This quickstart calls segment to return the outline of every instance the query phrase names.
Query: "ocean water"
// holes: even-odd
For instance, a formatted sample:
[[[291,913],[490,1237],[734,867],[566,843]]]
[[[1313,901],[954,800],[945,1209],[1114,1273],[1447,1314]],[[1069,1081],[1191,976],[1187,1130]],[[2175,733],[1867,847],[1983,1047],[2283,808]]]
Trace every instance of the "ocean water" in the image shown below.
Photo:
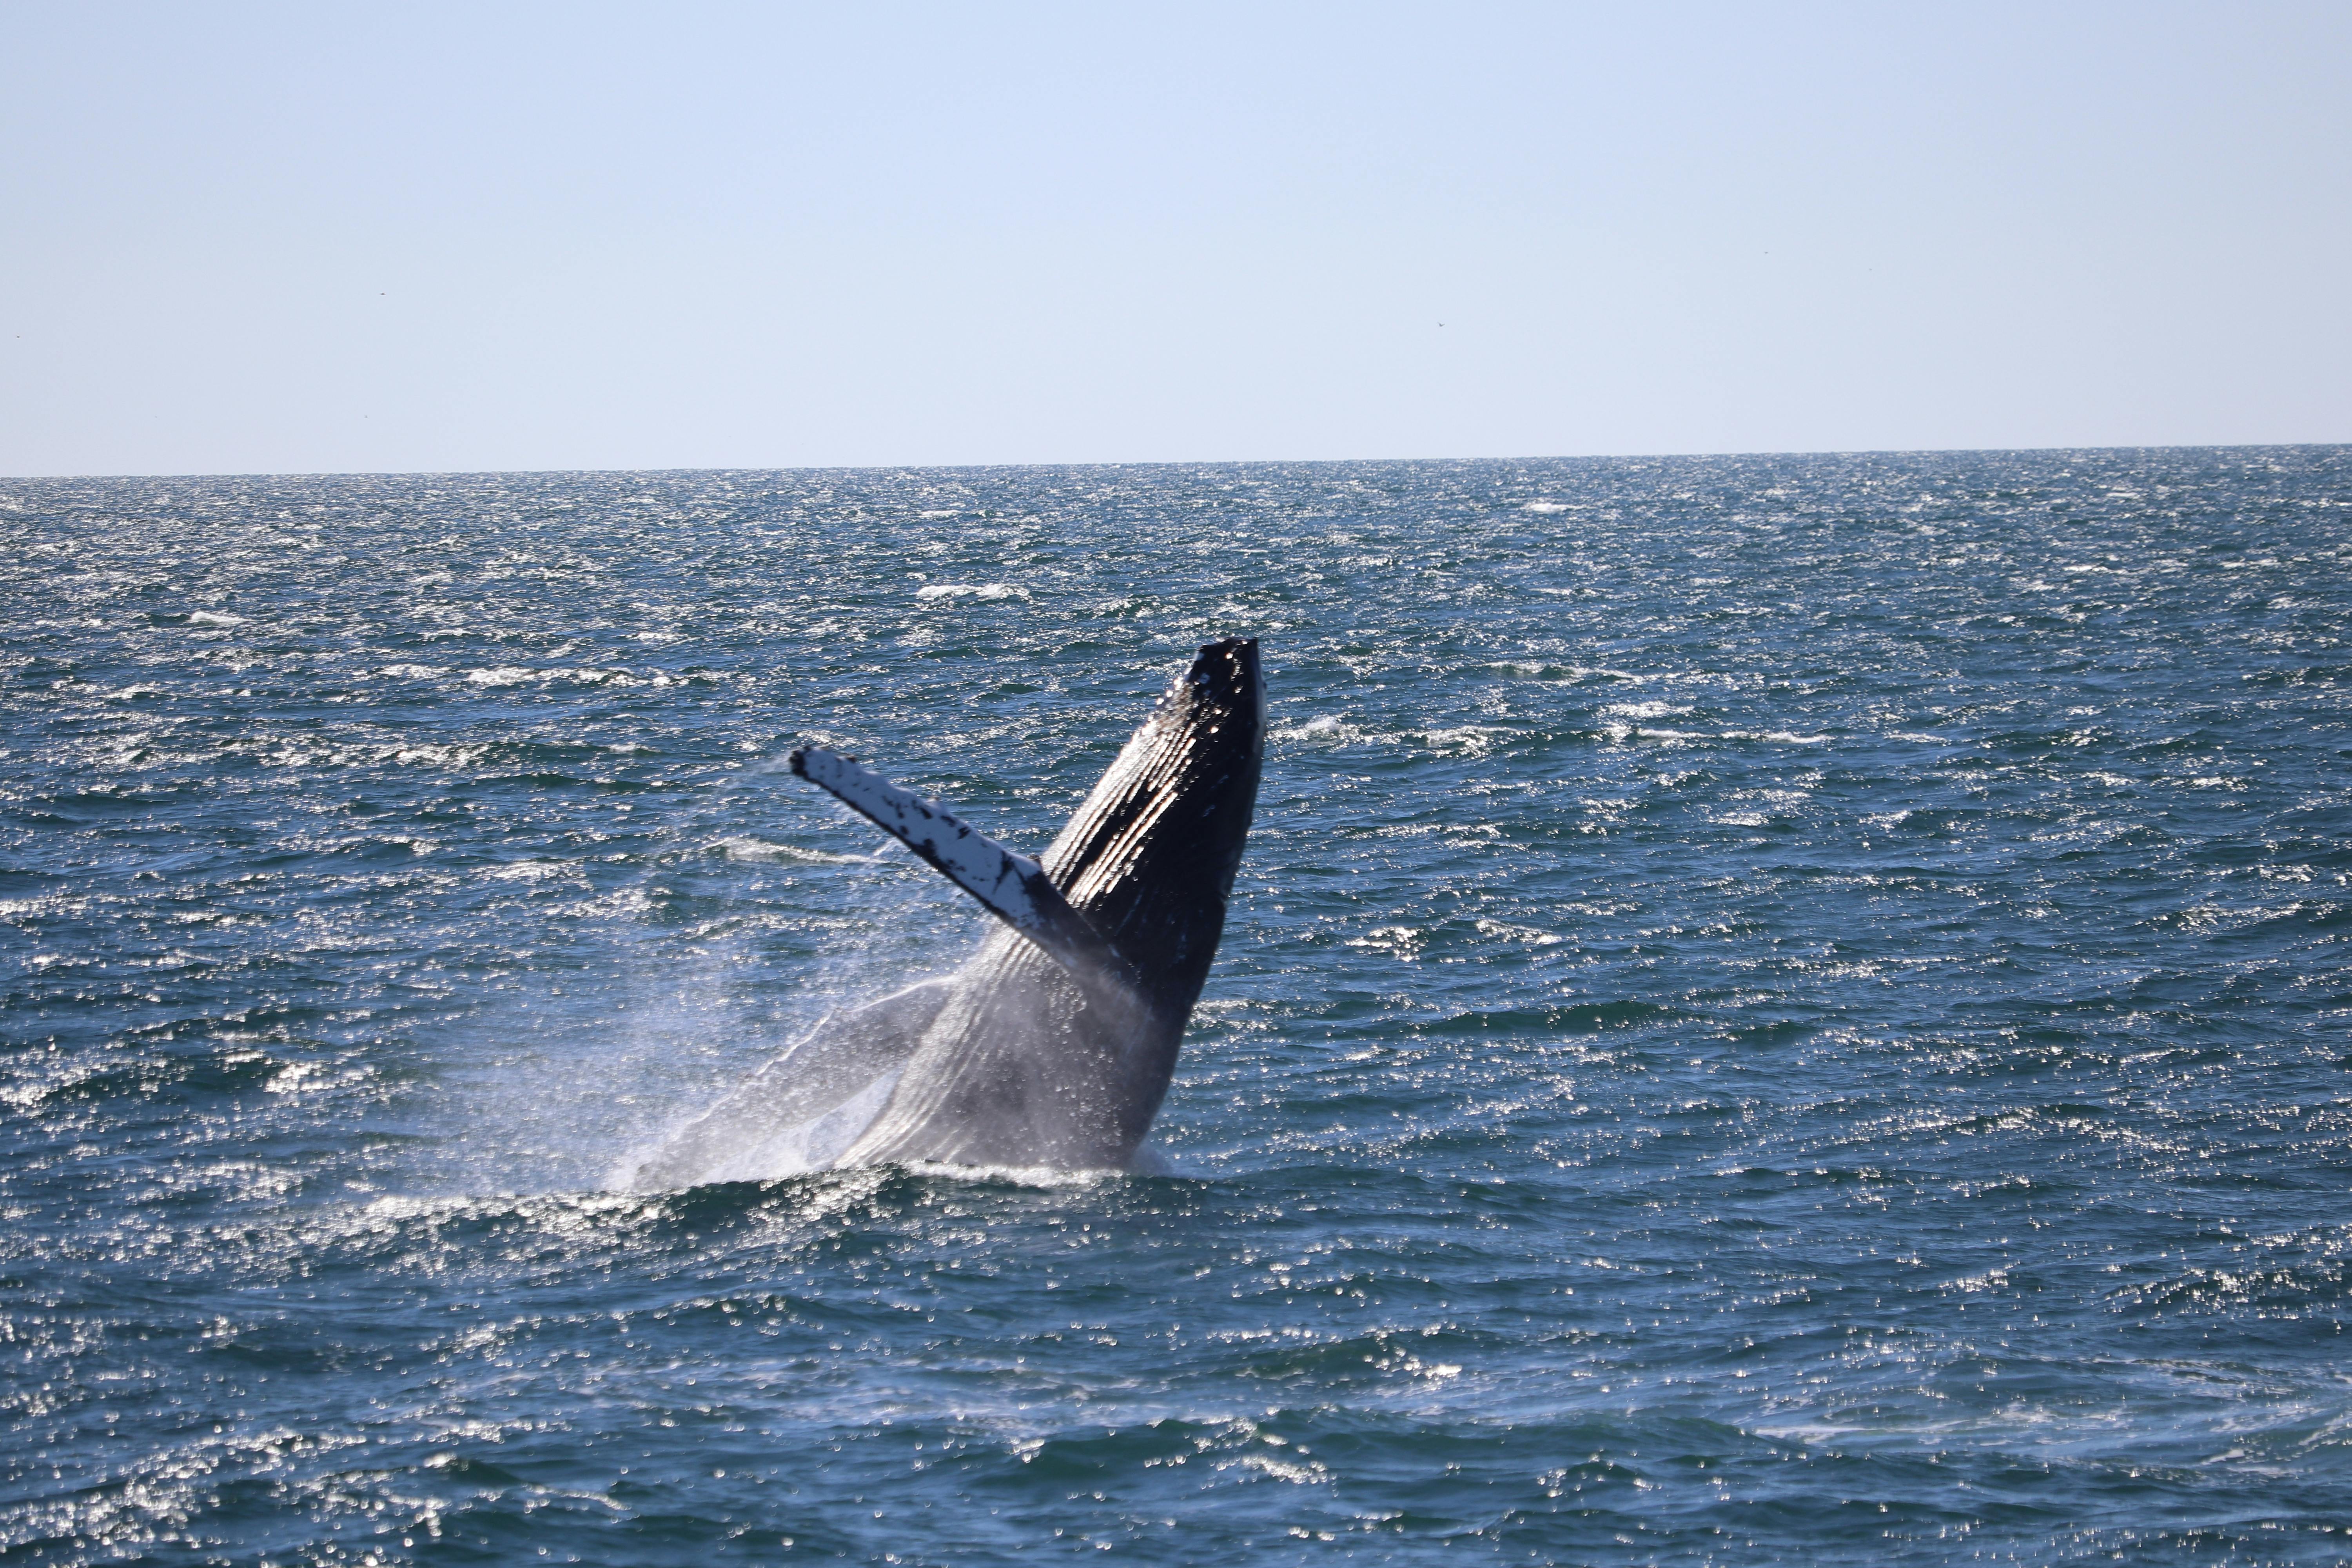
[[[0,1556],[40,1563],[903,1562],[2325,1563],[2352,1559],[2352,448],[887,471],[0,481]],[[642,1194],[621,1188],[631,1161],[826,1012],[959,963],[986,917],[779,765],[801,739],[841,745],[1034,853],[1197,643],[1232,632],[1263,637],[1274,725],[1257,822],[1224,941],[1142,1175],[869,1169]]]

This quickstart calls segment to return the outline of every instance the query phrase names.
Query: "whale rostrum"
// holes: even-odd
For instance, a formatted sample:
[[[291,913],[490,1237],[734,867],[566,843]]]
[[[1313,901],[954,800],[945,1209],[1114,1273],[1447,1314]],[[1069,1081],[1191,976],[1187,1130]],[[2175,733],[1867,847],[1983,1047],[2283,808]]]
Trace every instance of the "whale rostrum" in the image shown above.
[[[1044,855],[1034,860],[1003,847],[938,804],[919,798],[845,756],[814,745],[793,752],[790,767],[892,835],[975,899],[1002,922],[961,969],[826,1019],[681,1132],[635,1173],[636,1186],[669,1186],[829,1166],[916,1162],[1064,1169],[1124,1168],[1133,1162],[1167,1090],[1184,1031],[1215,952],[1254,809],[1263,761],[1265,697],[1255,638],[1210,643],[1174,681]]]

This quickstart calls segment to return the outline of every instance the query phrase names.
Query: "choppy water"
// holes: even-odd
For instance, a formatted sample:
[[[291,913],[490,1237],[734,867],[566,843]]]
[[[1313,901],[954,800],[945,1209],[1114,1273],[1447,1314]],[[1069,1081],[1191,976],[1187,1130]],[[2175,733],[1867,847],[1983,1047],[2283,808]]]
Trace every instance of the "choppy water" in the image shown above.
[[[0,1552],[23,1562],[767,1562],[801,1554],[956,1564],[1111,1553],[1147,1562],[2335,1562],[2352,1555],[2351,1249],[2350,449],[2310,448],[1762,459],[295,479],[3,481],[5,1114],[0,1122]],[[843,744],[1034,852],[1194,644],[1227,631],[1264,637],[1276,731],[1243,889],[1156,1139],[1177,1174],[1047,1181],[866,1171],[642,1197],[611,1190],[631,1153],[709,1102],[828,1007],[955,963],[985,917],[775,764],[803,736]]]

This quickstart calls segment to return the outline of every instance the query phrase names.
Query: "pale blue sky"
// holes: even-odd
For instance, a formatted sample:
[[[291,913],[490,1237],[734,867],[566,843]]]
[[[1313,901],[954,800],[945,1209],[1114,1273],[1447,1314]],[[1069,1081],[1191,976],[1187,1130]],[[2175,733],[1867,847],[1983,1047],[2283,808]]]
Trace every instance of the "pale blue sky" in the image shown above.
[[[70,5],[7,0],[0,22],[0,474],[1002,463],[2345,441],[2352,432],[2352,5],[1012,6]]]

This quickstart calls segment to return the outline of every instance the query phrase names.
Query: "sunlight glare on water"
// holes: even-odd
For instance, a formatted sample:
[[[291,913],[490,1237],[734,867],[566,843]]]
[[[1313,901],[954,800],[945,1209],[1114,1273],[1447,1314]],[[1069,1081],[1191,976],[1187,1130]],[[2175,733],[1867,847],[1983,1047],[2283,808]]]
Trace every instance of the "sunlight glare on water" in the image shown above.
[[[1161,1563],[1463,1557],[1512,1563],[2337,1562],[2347,1555],[2347,1204],[2352,453],[2285,449],[911,471],[0,481],[6,622],[0,942],[6,949],[0,1551],[28,1563],[767,1562],[804,1554],[956,1564],[1108,1549]],[[793,743],[841,747],[1034,855],[1199,642],[1263,637],[1272,729],[1257,826],[1145,1176],[871,1169],[629,1194],[615,1175],[826,1013],[954,966],[986,931],[968,900],[779,766]]]

